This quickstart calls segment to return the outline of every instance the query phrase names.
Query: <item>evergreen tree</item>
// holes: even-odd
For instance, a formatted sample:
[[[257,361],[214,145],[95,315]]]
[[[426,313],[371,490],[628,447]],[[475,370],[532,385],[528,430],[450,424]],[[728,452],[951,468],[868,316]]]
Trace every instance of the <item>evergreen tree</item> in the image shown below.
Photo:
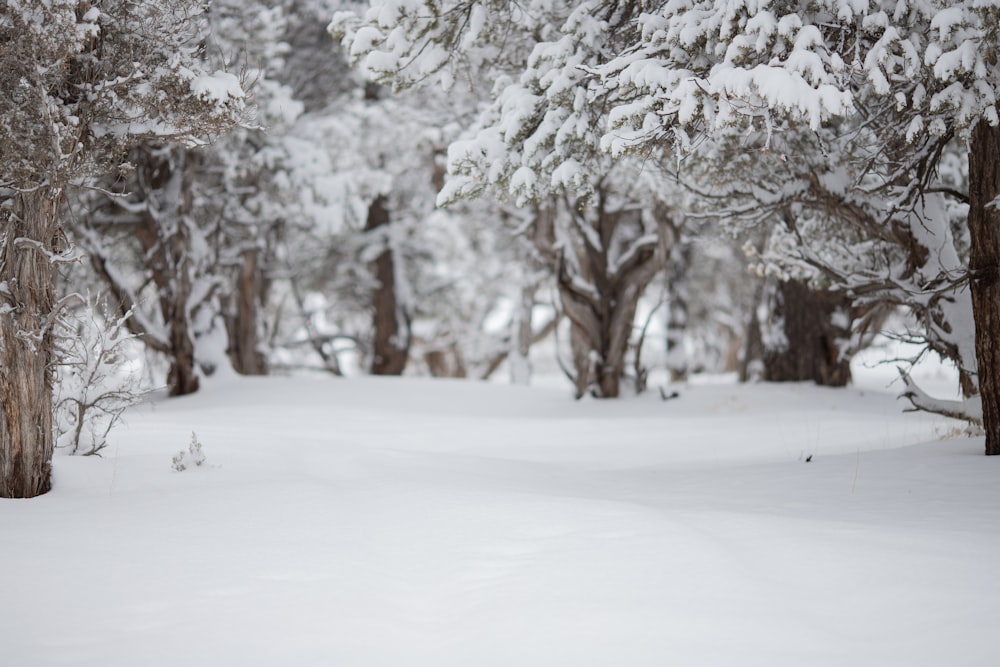
[[[0,497],[32,497],[49,491],[53,440],[51,372],[55,357],[53,329],[62,306],[55,290],[55,267],[70,250],[61,229],[66,191],[95,175],[123,164],[127,147],[152,136],[177,141],[214,135],[231,126],[243,111],[243,91],[237,77],[224,73],[205,73],[195,46],[205,27],[201,4],[184,0],[158,2],[53,0],[45,3],[5,3],[0,10],[0,161],[0,461]]]

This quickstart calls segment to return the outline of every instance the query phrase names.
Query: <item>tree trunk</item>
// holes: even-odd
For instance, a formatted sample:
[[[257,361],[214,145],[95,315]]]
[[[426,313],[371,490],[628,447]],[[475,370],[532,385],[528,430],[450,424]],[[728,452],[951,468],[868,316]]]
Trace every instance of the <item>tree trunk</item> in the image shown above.
[[[160,309],[167,335],[170,364],[168,383],[171,396],[191,394],[199,389],[199,379],[189,303],[193,287],[192,232],[189,226],[193,224],[192,180],[195,176],[195,158],[190,150],[144,146],[137,150],[137,174],[145,206],[136,233],[148,263],[148,267],[157,289]]]
[[[409,318],[397,298],[396,287],[395,267],[392,247],[387,247],[374,262],[375,277],[378,285],[373,292],[373,327],[374,331],[373,354],[371,373],[377,375],[401,375],[407,363],[411,339]],[[390,217],[385,196],[379,195],[373,202],[369,208],[365,230],[371,232],[390,225]]]
[[[636,252],[636,259],[628,269],[623,270],[602,285],[602,289],[597,294],[581,290],[564,267],[559,268],[558,285],[564,312],[571,323],[570,336],[575,376],[576,394],[578,398],[589,392],[599,398],[618,398],[638,302],[645,289],[663,263],[653,249]]]
[[[985,455],[1000,455],[1000,211],[997,206],[997,198],[1000,194],[1000,127],[992,127],[985,121],[980,121],[972,132],[969,160],[969,178],[970,182],[968,224],[971,241],[969,263],[970,268],[979,391],[982,399],[983,425],[986,435]]]
[[[427,351],[424,355],[424,360],[432,377],[455,378],[466,378],[468,373],[465,362],[461,351],[456,344],[452,343],[446,347]]]
[[[186,302],[172,301],[163,305],[169,331],[169,339],[172,356],[167,380],[170,396],[180,396],[194,393],[199,389],[200,383],[196,365],[194,342],[188,331],[189,324],[186,309]]]
[[[672,382],[679,382],[687,379],[690,371],[687,353],[684,347],[684,340],[689,317],[689,276],[693,247],[690,242],[677,243],[673,246],[667,269],[668,303],[668,310],[666,340],[667,356],[667,367]]]
[[[812,289],[801,281],[791,280],[778,284],[771,297],[770,321],[770,331],[764,334],[763,379],[770,382],[801,381],[812,381],[821,386],[845,386],[851,381],[850,360],[841,357],[838,339],[849,337],[850,300],[837,293]],[[843,318],[843,322],[837,321],[838,317]]]
[[[747,324],[742,353],[738,365],[739,382],[743,383],[760,381],[764,375],[763,362],[765,349],[762,333],[762,326],[759,313],[769,286],[761,279],[755,292],[749,321]]]
[[[53,320],[55,271],[49,253],[54,251],[58,232],[62,195],[43,187],[29,193],[15,194],[12,208],[0,207],[0,222],[3,226],[0,242],[0,498],[28,498],[47,493],[51,487],[51,464],[54,446],[51,370],[54,354]]]
[[[596,218],[589,217],[578,210],[569,213],[579,231],[579,242],[563,249],[563,253],[573,251],[575,258],[561,257],[557,267],[557,283],[564,314],[570,321],[570,339],[577,399],[589,392],[597,398],[614,398],[619,396],[638,303],[649,283],[665,265],[669,248],[665,240],[667,221],[663,219],[655,239],[643,233],[619,248],[613,260],[608,249],[622,242],[614,237],[624,229],[639,229],[642,214],[633,209],[608,210],[602,194],[596,207]]]
[[[259,306],[263,299],[263,279],[259,267],[259,250],[248,250],[243,255],[232,301],[232,313],[226,318],[229,337],[229,355],[235,372],[245,375],[264,375],[268,373],[266,357],[260,349]]]
[[[516,305],[512,325],[512,337],[508,360],[510,372],[510,380],[512,384],[526,386],[530,384],[532,373],[532,368],[530,358],[530,350],[533,340],[533,314],[537,285],[529,285],[521,287],[520,300]]]

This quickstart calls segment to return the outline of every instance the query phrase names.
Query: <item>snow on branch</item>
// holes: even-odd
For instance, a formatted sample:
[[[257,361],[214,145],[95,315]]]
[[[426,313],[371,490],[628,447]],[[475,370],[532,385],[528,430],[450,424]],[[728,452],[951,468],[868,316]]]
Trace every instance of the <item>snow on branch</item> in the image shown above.
[[[922,390],[905,370],[900,367],[899,372],[906,390],[899,396],[908,400],[912,406],[906,411],[921,411],[940,415],[972,423],[977,426],[982,426],[983,420],[982,399],[978,395],[970,397],[960,401],[939,399],[932,397]]]

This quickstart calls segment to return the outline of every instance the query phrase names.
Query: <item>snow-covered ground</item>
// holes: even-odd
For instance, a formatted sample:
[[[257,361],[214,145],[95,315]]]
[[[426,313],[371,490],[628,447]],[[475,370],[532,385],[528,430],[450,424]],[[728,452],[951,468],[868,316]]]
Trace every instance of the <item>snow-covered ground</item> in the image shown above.
[[[620,401],[570,400],[568,388],[526,388],[458,381],[357,378],[347,380],[266,378],[212,382],[196,397],[154,402],[133,410],[102,458],[56,457],[55,491],[36,500],[0,502],[0,664],[16,667],[67,665],[90,667],[270,666],[401,667],[925,666],[1000,666],[1000,639],[993,632],[1000,610],[1000,461],[981,456],[982,440],[959,436],[957,425],[926,415],[901,415],[902,404],[872,381],[844,391],[792,385],[693,384],[667,402],[654,393]],[[207,462],[177,473],[170,463],[195,432]]]

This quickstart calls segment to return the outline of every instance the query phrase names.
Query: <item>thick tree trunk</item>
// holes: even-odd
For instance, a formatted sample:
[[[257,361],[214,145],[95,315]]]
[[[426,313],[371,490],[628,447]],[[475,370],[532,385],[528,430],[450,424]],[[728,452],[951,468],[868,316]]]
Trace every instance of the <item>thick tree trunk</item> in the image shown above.
[[[815,290],[799,281],[792,280],[778,284],[772,296],[770,330],[763,335],[763,379],[770,382],[811,381],[823,386],[844,386],[851,381],[850,360],[841,357],[838,339],[849,337],[850,300],[836,293]]]
[[[629,268],[620,272],[611,280],[604,283],[598,294],[581,290],[564,267],[559,270],[558,285],[564,312],[571,323],[570,336],[575,376],[576,394],[578,398],[589,392],[599,398],[614,398],[619,396],[621,379],[624,373],[628,349],[639,299],[655,274],[662,266],[662,260],[650,249],[636,253],[636,259]]]
[[[55,271],[50,255],[56,243],[62,196],[45,187],[32,192],[15,194],[12,208],[0,207],[0,347],[0,498],[27,498],[47,493],[51,487],[51,464],[54,448],[51,371],[54,354],[53,320]]]
[[[596,220],[575,210],[573,220],[581,230],[578,243],[571,249],[575,256],[571,262],[562,256],[557,267],[557,282],[564,314],[571,321],[570,340],[573,359],[573,378],[578,399],[588,392],[598,398],[615,398],[619,395],[639,300],[654,276],[664,267],[669,249],[665,240],[666,220],[657,236],[642,235],[619,249],[613,261],[608,249],[621,242],[614,237],[621,229],[639,225],[638,212],[630,209],[608,211],[602,196],[596,208]]]
[[[975,341],[979,388],[982,401],[983,425],[986,435],[985,454],[1000,455],[1000,211],[997,200],[1000,195],[1000,127],[993,127],[981,120],[972,132],[969,156],[970,203],[967,223],[971,238],[970,254],[971,288],[975,329]]]
[[[188,332],[188,317],[184,303],[171,302],[165,306],[166,314],[169,318],[167,322],[169,328],[172,357],[167,380],[170,396],[179,396],[194,393],[199,389],[200,383],[196,365],[194,342]]]
[[[377,258],[374,263],[375,276],[378,285],[373,292],[373,323],[374,335],[371,373],[377,375],[401,375],[408,361],[411,340],[409,319],[397,298],[394,256],[391,248],[386,248]],[[365,230],[370,232],[389,225],[390,218],[386,197],[380,195],[373,202],[369,208]]]

